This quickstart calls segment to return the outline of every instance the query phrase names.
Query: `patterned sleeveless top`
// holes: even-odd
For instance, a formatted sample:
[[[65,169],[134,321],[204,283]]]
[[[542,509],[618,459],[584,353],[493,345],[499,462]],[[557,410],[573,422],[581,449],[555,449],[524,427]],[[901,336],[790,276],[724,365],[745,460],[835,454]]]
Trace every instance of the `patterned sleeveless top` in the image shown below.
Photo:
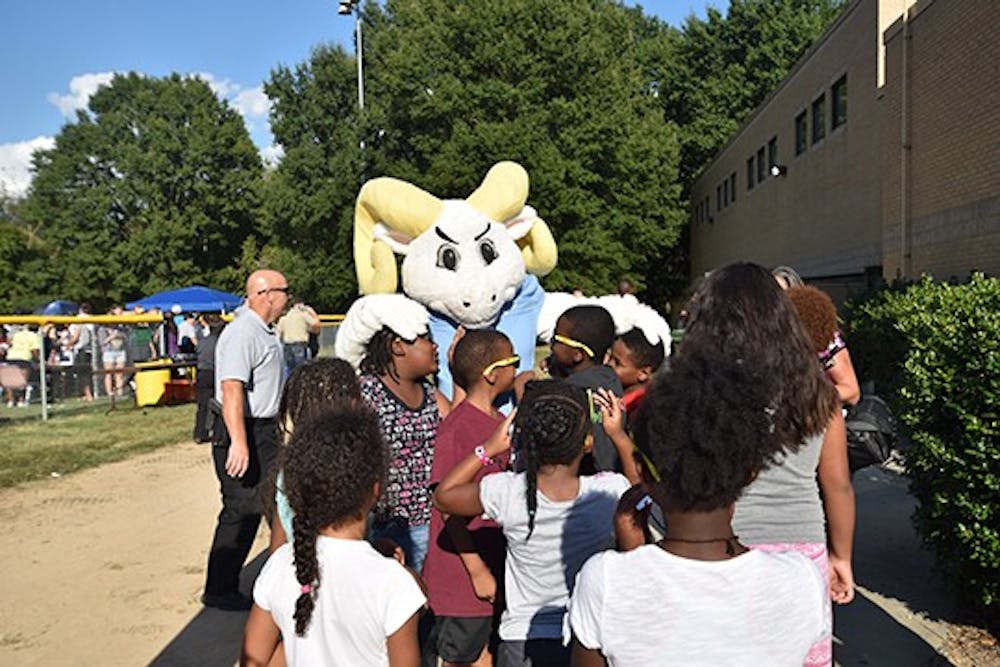
[[[376,524],[394,520],[402,521],[411,526],[429,525],[430,521],[431,499],[428,487],[433,463],[433,443],[441,419],[432,384],[423,381],[424,399],[419,408],[413,409],[401,401],[376,375],[364,374],[359,377],[363,399],[379,418],[382,432],[390,451],[390,461],[385,490],[373,511]]]

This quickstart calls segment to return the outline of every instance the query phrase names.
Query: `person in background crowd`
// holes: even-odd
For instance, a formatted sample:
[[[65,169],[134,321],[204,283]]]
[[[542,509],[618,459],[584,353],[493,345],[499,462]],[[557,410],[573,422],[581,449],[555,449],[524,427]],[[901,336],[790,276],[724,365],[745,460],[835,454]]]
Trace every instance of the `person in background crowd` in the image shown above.
[[[212,415],[209,406],[215,387],[215,356],[217,342],[225,324],[218,314],[207,314],[203,317],[208,329],[208,333],[202,336],[197,349],[197,362],[196,385],[197,409],[193,438],[198,444],[210,442],[213,424]]]
[[[178,351],[185,354],[194,354],[199,343],[199,331],[200,327],[195,313],[186,313],[177,328]]]
[[[13,332],[6,357],[6,363],[22,368],[26,378],[30,381],[34,365],[40,358],[42,347],[41,337],[33,327],[27,326],[16,326],[12,328]],[[16,392],[17,397],[14,390],[7,389],[7,406],[12,408],[15,404],[20,407],[26,407],[30,399],[30,386],[23,391]]]
[[[129,328],[128,341],[128,358],[132,363],[148,361],[156,357],[156,351],[153,341],[153,331],[148,323],[138,323]],[[136,305],[133,310],[133,314],[138,315],[144,314],[145,310],[142,306]]]
[[[108,397],[113,394],[119,398],[123,396],[125,375],[123,371],[115,372],[107,372],[125,368],[126,362],[126,333],[121,325],[110,324],[100,326],[97,331],[97,335],[102,357],[102,364],[105,371],[104,380],[105,393]],[[122,315],[121,307],[115,306],[109,310],[109,315]]]
[[[93,400],[93,392],[91,388],[93,365],[93,349],[95,342],[94,324],[70,324],[70,341],[74,354],[74,366],[76,370],[75,375],[77,383],[82,392],[82,400],[88,402]],[[86,317],[90,315],[90,304],[85,302],[80,305],[78,312],[78,317]]]
[[[309,358],[309,351],[308,347],[310,334],[319,330],[319,321],[314,312],[300,299],[296,299],[293,306],[277,323],[277,330],[282,341],[286,366],[289,372]]]
[[[621,280],[618,284],[617,288],[619,296],[624,296],[630,294],[634,294],[635,290],[634,284],[630,280],[626,278]]]
[[[276,418],[285,377],[284,359],[280,342],[272,325],[284,311],[288,300],[288,282],[280,272],[260,269],[250,275],[246,284],[246,305],[237,311],[236,318],[221,332],[216,349],[215,399],[221,404],[221,414],[216,417],[213,432],[212,456],[222,495],[222,504],[209,556],[205,588],[202,600],[205,606],[230,611],[249,610],[253,601],[239,591],[239,574],[252,545],[261,517],[260,485],[266,480],[278,451],[279,434]]]

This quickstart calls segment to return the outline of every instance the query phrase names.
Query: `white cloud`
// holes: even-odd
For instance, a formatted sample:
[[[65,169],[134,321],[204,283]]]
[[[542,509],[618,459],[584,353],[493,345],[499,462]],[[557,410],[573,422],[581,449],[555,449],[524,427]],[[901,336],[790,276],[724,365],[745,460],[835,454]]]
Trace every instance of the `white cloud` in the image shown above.
[[[54,137],[41,136],[28,141],[16,143],[0,144],[0,194],[17,197],[23,196],[27,190],[33,175],[31,171],[31,157],[34,151],[40,149],[51,149],[55,143]]]
[[[271,100],[265,95],[262,85],[252,89],[241,90],[231,101],[231,102],[238,112],[245,117],[260,117],[267,116],[271,107]]]
[[[214,94],[221,99],[227,99],[234,93],[240,90],[242,87],[228,79],[217,79],[211,72],[198,72],[190,75],[190,76],[202,79],[206,83],[207,83]]]
[[[58,108],[63,115],[68,118],[73,118],[76,110],[86,108],[90,98],[101,86],[109,84],[116,72],[103,72],[101,73],[89,73],[77,76],[72,78],[69,85],[70,94],[62,95],[55,92],[50,92],[47,97],[48,101]]]
[[[260,155],[265,166],[271,168],[276,167],[284,156],[284,148],[279,144],[272,144],[260,150]]]

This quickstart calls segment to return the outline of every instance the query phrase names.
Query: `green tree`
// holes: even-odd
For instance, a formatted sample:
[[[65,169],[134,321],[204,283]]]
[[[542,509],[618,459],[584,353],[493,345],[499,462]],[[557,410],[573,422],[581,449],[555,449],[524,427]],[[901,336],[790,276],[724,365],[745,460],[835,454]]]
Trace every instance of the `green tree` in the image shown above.
[[[234,265],[255,219],[262,165],[240,116],[215,96],[203,80],[175,75],[156,79],[133,73],[116,77],[92,96],[87,110],[79,112],[76,121],[63,127],[53,149],[36,153],[34,160],[36,174],[22,212],[52,253],[49,291],[71,298],[91,300],[97,307],[197,281],[225,288],[237,287],[239,279]]]
[[[693,16],[688,19],[678,42],[672,67],[662,68],[665,75],[662,86],[665,115],[679,125],[682,145],[680,175],[685,187],[689,187],[698,172],[739,128],[748,116],[785,77],[793,66],[830,24],[844,5],[844,0],[731,0],[726,16],[710,6],[705,21]]]
[[[247,248],[244,261],[250,265],[265,264],[285,272],[295,292],[317,307],[326,310],[343,311],[357,294],[352,252],[353,208],[362,169],[356,95],[355,61],[340,48],[319,47],[313,51],[308,62],[297,65],[294,69],[279,67],[272,71],[264,90],[272,100],[271,123],[275,141],[284,147],[285,155],[276,170],[267,174],[263,193],[261,234],[254,247]]]
[[[20,213],[22,202],[0,196],[0,283],[6,286],[0,295],[0,313],[12,313],[20,311],[30,311],[52,298],[52,294],[45,292],[44,285],[50,282],[51,264],[47,247],[21,220]]]
[[[643,284],[661,257],[677,240],[683,216],[677,179],[678,143],[675,124],[664,120],[644,59],[646,41],[660,33],[657,23],[608,0],[489,0],[473,3],[454,3],[443,0],[387,0],[383,11],[370,6],[371,38],[366,41],[366,82],[373,109],[368,122],[377,123],[385,132],[370,161],[372,172],[400,176],[442,196],[465,196],[477,185],[491,164],[503,158],[524,163],[533,181],[530,202],[551,227],[561,250],[559,266],[544,282],[549,289],[566,290],[579,287],[590,293],[607,293],[626,274]]]

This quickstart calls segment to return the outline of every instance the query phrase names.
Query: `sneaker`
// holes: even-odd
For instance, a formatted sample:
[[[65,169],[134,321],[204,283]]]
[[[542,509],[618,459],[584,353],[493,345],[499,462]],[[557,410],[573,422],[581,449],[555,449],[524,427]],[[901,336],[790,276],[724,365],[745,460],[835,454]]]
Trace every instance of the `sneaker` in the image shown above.
[[[252,607],[253,603],[251,598],[240,593],[231,593],[219,595],[206,593],[202,596],[201,600],[204,606],[225,611],[247,611]]]

